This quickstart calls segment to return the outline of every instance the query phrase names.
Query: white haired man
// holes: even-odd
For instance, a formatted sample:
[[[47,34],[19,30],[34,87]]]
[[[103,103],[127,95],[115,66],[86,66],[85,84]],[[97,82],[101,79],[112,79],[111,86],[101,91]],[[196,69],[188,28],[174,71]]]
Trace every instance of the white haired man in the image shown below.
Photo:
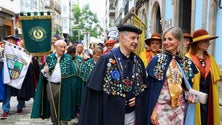
[[[71,56],[67,54],[65,54],[66,48],[66,42],[63,40],[58,40],[55,42],[55,46],[56,52],[51,54],[46,57],[46,62],[43,69],[41,71],[42,74],[38,83],[37,91],[36,93],[32,111],[31,118],[49,118],[51,115],[51,120],[53,124],[54,125],[62,124],[63,125],[67,125],[69,121],[75,117],[75,112],[76,96],[75,98],[76,92],[75,88],[76,82],[76,70],[73,64]]]

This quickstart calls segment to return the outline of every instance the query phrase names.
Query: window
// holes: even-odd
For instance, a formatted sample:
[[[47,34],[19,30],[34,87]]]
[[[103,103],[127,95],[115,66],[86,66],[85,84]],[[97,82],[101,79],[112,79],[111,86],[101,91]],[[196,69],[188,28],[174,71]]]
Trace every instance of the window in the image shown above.
[[[69,21],[67,19],[63,19],[63,26],[66,30],[68,28],[67,23],[68,25],[67,21]]]

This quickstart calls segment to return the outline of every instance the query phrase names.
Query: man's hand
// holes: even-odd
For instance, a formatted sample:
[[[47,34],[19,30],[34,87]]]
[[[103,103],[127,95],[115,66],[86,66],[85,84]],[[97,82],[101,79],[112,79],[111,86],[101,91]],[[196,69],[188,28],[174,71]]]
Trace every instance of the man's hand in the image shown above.
[[[130,107],[134,107],[135,105],[135,97],[131,98],[129,101],[129,105]]]
[[[48,65],[45,65],[43,69],[44,73],[45,74],[49,72],[49,70]]]

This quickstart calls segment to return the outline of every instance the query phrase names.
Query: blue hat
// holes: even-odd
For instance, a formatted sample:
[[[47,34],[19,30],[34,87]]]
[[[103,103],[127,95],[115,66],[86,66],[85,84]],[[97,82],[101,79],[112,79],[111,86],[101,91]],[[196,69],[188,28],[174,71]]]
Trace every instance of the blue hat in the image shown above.
[[[104,44],[102,43],[98,43],[97,46],[99,46],[103,48],[104,46]]]
[[[76,44],[83,44],[81,41],[80,42],[76,42]]]
[[[57,30],[53,37],[57,38],[58,40],[60,38],[58,30]]]
[[[124,31],[128,31],[140,34],[142,33],[142,30],[139,28],[132,25],[121,25],[117,27],[119,31],[119,32]]]
[[[18,41],[20,39],[18,37],[11,35],[8,36],[3,39],[7,40],[10,39],[10,38],[15,40]]]

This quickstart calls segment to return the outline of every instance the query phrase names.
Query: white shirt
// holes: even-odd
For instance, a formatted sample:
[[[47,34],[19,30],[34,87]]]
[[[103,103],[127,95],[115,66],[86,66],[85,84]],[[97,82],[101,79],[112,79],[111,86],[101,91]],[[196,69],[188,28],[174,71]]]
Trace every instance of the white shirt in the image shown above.
[[[56,53],[57,61],[56,66],[55,67],[51,75],[52,76],[48,76],[47,72],[45,75],[44,73],[44,69],[41,70],[43,71],[41,71],[46,78],[47,76],[48,81],[52,82],[57,83],[61,82],[61,71],[60,62],[59,64],[61,57],[59,57]]]

